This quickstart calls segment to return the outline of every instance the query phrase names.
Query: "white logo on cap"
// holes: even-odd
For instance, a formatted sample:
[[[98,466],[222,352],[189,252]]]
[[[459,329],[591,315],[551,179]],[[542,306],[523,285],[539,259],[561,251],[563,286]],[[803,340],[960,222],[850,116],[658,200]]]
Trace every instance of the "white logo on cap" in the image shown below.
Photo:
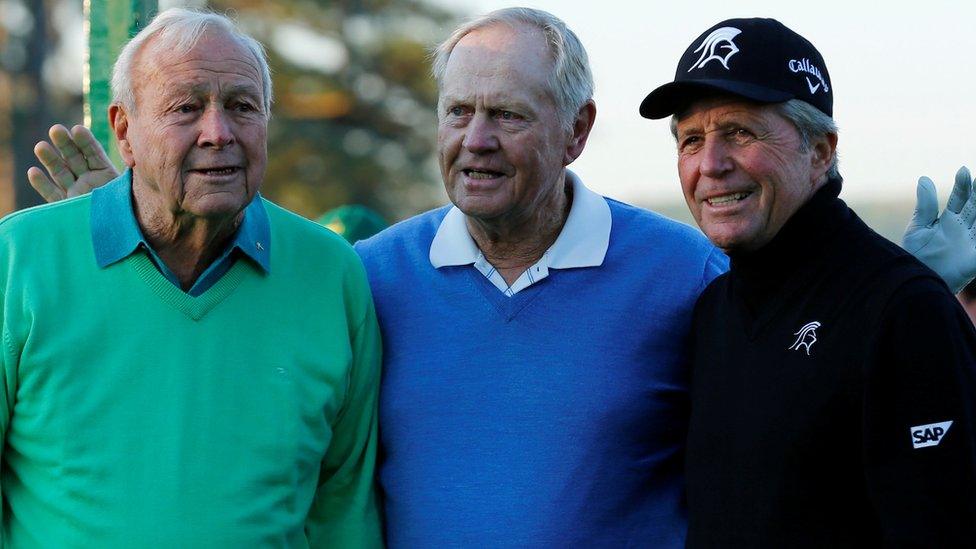
[[[811,81],[809,77],[805,77],[809,89],[812,94],[816,93],[822,84],[824,93],[829,93],[829,87],[822,75],[820,69],[811,63],[806,57],[800,60],[791,59],[788,64],[789,70],[794,73],[804,72],[814,76],[820,81],[816,84]]]
[[[708,35],[694,53],[701,51],[701,55],[697,61],[689,68],[688,73],[697,68],[703,68],[709,61],[716,60],[729,71],[728,61],[731,57],[741,50],[731,41],[742,31],[733,27],[722,27],[714,31]],[[716,50],[723,49],[729,50],[725,53],[720,55]]]

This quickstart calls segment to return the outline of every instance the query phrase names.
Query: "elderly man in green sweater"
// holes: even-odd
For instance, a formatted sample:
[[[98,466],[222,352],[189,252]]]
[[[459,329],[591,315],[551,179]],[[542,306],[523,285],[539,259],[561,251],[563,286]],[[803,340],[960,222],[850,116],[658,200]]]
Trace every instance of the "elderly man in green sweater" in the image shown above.
[[[264,175],[271,83],[263,49],[222,16],[171,9],[161,14],[123,49],[114,71],[110,121],[128,171],[92,194],[14,214],[0,222],[0,420],[3,547],[369,547],[383,544],[373,485],[380,345],[374,311],[361,263],[342,238],[257,196]]]

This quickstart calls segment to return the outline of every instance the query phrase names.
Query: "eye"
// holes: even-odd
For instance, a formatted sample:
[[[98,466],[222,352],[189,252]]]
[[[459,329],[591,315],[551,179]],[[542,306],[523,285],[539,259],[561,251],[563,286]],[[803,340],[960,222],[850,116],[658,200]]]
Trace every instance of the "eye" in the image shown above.
[[[447,110],[449,115],[459,117],[465,115],[466,109],[462,106],[453,106]]]
[[[746,143],[755,139],[755,134],[746,128],[734,127],[729,130],[726,134],[727,137],[734,142],[739,143]]]
[[[234,109],[239,112],[248,113],[257,111],[256,107],[250,103],[242,101],[238,102],[234,105]]]
[[[690,152],[699,149],[703,141],[702,136],[698,135],[689,135],[684,137],[679,141],[678,146],[679,152]]]
[[[513,120],[520,120],[524,118],[522,116],[514,112],[506,110],[499,110],[496,116],[502,120],[510,121]]]
[[[175,111],[182,114],[186,114],[194,112],[196,110],[196,106],[192,104],[183,104],[176,107]]]

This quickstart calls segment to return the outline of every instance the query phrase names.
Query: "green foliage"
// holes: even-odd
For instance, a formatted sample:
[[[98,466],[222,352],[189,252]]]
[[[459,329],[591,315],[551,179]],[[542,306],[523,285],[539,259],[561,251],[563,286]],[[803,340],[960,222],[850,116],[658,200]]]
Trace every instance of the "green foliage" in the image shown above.
[[[220,0],[209,7],[235,16],[243,28],[267,46],[275,88],[275,101],[269,132],[269,164],[263,192],[266,196],[310,218],[336,206],[353,203],[364,204],[384,214],[389,219],[399,219],[437,204],[441,182],[433,158],[436,128],[436,87],[429,73],[428,48],[446,35],[455,21],[451,14],[423,3],[406,0],[372,0],[337,2],[294,0],[270,3],[253,0]]]
[[[393,221],[426,209],[442,201],[440,178],[434,160],[436,87],[429,73],[428,48],[445,37],[455,22],[453,14],[417,0],[368,0],[332,2],[321,0],[216,0],[207,7],[230,15],[267,47],[274,80],[276,99],[269,131],[269,164],[263,194],[312,219],[341,204],[364,203]],[[81,5],[71,0],[0,0],[0,92],[0,210],[14,181],[18,208],[41,201],[24,177],[27,167],[37,164],[32,151],[34,143],[47,137],[47,127],[55,121],[71,125],[82,122],[80,69],[77,79],[64,78],[66,64],[78,65],[70,55],[82,50]]]

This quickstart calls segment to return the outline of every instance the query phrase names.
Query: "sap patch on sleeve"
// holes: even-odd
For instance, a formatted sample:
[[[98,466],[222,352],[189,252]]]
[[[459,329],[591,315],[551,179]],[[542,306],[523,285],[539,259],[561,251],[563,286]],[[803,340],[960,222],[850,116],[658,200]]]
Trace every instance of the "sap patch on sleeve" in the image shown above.
[[[917,449],[932,446],[937,446],[945,436],[953,423],[953,421],[946,421],[944,422],[933,423],[924,425],[914,426],[910,428],[912,439],[913,448]]]

